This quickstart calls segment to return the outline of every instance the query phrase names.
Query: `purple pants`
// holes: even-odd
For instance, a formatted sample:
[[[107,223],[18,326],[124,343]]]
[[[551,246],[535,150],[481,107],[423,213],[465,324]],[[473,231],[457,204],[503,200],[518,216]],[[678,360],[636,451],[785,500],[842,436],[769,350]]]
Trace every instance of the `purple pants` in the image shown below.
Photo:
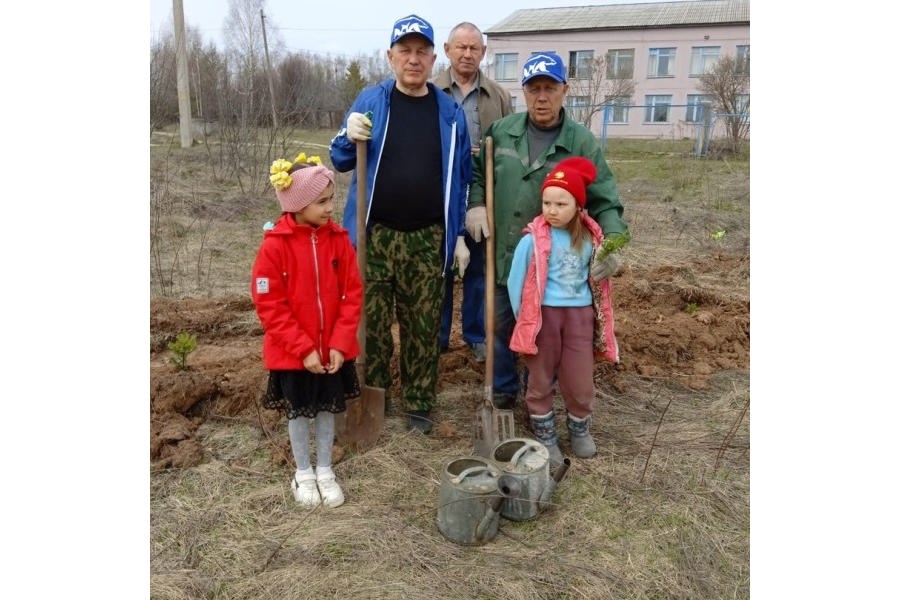
[[[574,417],[583,418],[591,414],[594,394],[593,377],[593,328],[594,316],[592,307],[557,307],[541,306],[542,324],[536,339],[537,355],[522,355],[528,370],[527,390],[525,398],[530,416],[544,415],[553,410],[552,384],[556,373],[566,411]]]

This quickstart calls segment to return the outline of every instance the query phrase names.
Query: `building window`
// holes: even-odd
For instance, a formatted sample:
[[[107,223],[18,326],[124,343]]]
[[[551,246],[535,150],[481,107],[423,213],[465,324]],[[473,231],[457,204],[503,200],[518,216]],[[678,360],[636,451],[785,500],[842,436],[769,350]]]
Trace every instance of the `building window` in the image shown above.
[[[590,79],[592,72],[593,54],[593,50],[584,50],[580,51],[573,51],[569,52],[569,64],[568,79]]]
[[[607,52],[607,79],[629,79],[633,78],[634,64],[634,49],[614,49]]]
[[[721,48],[718,46],[711,46],[709,47],[693,47],[691,51],[690,71],[689,76],[694,77],[698,77],[710,71],[719,58]]]
[[[495,80],[502,81],[517,80],[518,72],[518,53],[504,53],[495,55]]]
[[[670,112],[672,97],[671,95],[647,95],[645,98],[646,109],[645,116],[645,122],[652,123],[666,123],[670,121]]]
[[[704,113],[703,115],[704,107],[700,104],[705,102],[712,103],[712,96],[699,94],[687,94],[687,107],[685,119],[686,122],[698,123],[703,122]],[[712,110],[711,105],[708,110]]]
[[[606,104],[611,107],[608,112],[609,118],[608,123],[612,123],[623,124],[628,122],[628,110],[631,103],[631,97],[620,96],[622,97],[614,97],[607,99]]]
[[[590,96],[566,96],[566,106],[570,113],[571,118],[576,121],[583,123],[587,117],[590,105]]]
[[[652,78],[657,77],[674,77],[674,68],[676,48],[650,48],[648,77]]]
[[[738,45],[736,48],[737,73],[743,75],[750,75],[750,45]]]
[[[740,94],[736,96],[736,106],[738,114],[749,114],[750,98],[750,94]]]
[[[511,103],[512,112],[516,112],[517,110],[517,96],[513,95],[512,94],[510,99]]]

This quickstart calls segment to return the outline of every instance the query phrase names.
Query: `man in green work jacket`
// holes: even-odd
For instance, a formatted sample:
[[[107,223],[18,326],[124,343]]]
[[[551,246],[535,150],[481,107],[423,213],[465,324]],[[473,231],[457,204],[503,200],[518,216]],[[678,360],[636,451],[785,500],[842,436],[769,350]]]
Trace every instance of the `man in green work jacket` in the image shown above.
[[[522,82],[527,110],[501,118],[488,127],[484,134],[493,138],[495,264],[496,268],[493,402],[497,408],[513,408],[520,386],[516,355],[508,347],[515,320],[506,285],[515,248],[526,225],[541,212],[541,186],[548,172],[563,159],[575,156],[588,157],[597,167],[597,180],[587,188],[586,210],[601,227],[606,238],[630,237],[627,224],[622,218],[623,208],[619,198],[615,179],[605,160],[599,143],[590,130],[572,119],[562,107],[568,90],[565,66],[559,54],[549,51],[535,52],[524,64]],[[485,205],[485,183],[486,151],[476,157],[466,216],[466,229],[476,242],[489,235]],[[619,257],[615,252],[591,268],[591,275],[596,281],[611,276],[619,269]]]

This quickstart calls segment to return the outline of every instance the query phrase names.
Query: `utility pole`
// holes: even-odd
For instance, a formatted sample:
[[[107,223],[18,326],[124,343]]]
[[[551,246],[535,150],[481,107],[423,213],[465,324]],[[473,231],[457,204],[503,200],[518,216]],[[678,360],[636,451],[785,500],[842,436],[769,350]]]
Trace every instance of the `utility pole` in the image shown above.
[[[278,125],[275,98],[274,84],[272,76],[271,67],[267,43],[265,20],[262,8],[260,12],[262,27],[262,32],[264,44],[266,63],[267,76],[270,95],[270,100],[272,115],[273,130],[277,129]]]
[[[181,148],[191,147],[193,142],[191,127],[191,109],[188,64],[187,60],[183,6],[182,0],[173,0],[173,12],[175,29],[177,88],[179,113]]]

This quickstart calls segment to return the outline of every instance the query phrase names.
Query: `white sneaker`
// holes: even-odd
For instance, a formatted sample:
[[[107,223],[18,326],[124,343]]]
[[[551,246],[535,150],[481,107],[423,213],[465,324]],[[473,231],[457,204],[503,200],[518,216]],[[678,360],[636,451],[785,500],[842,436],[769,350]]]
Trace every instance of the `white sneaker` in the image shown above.
[[[291,487],[295,501],[304,506],[315,507],[321,503],[321,498],[316,483],[316,477],[311,468],[308,472],[300,473],[296,473],[291,483]]]
[[[330,468],[321,470],[317,469],[316,480],[322,499],[322,503],[325,507],[332,508],[342,505],[345,500],[342,490],[336,480],[334,472]]]

